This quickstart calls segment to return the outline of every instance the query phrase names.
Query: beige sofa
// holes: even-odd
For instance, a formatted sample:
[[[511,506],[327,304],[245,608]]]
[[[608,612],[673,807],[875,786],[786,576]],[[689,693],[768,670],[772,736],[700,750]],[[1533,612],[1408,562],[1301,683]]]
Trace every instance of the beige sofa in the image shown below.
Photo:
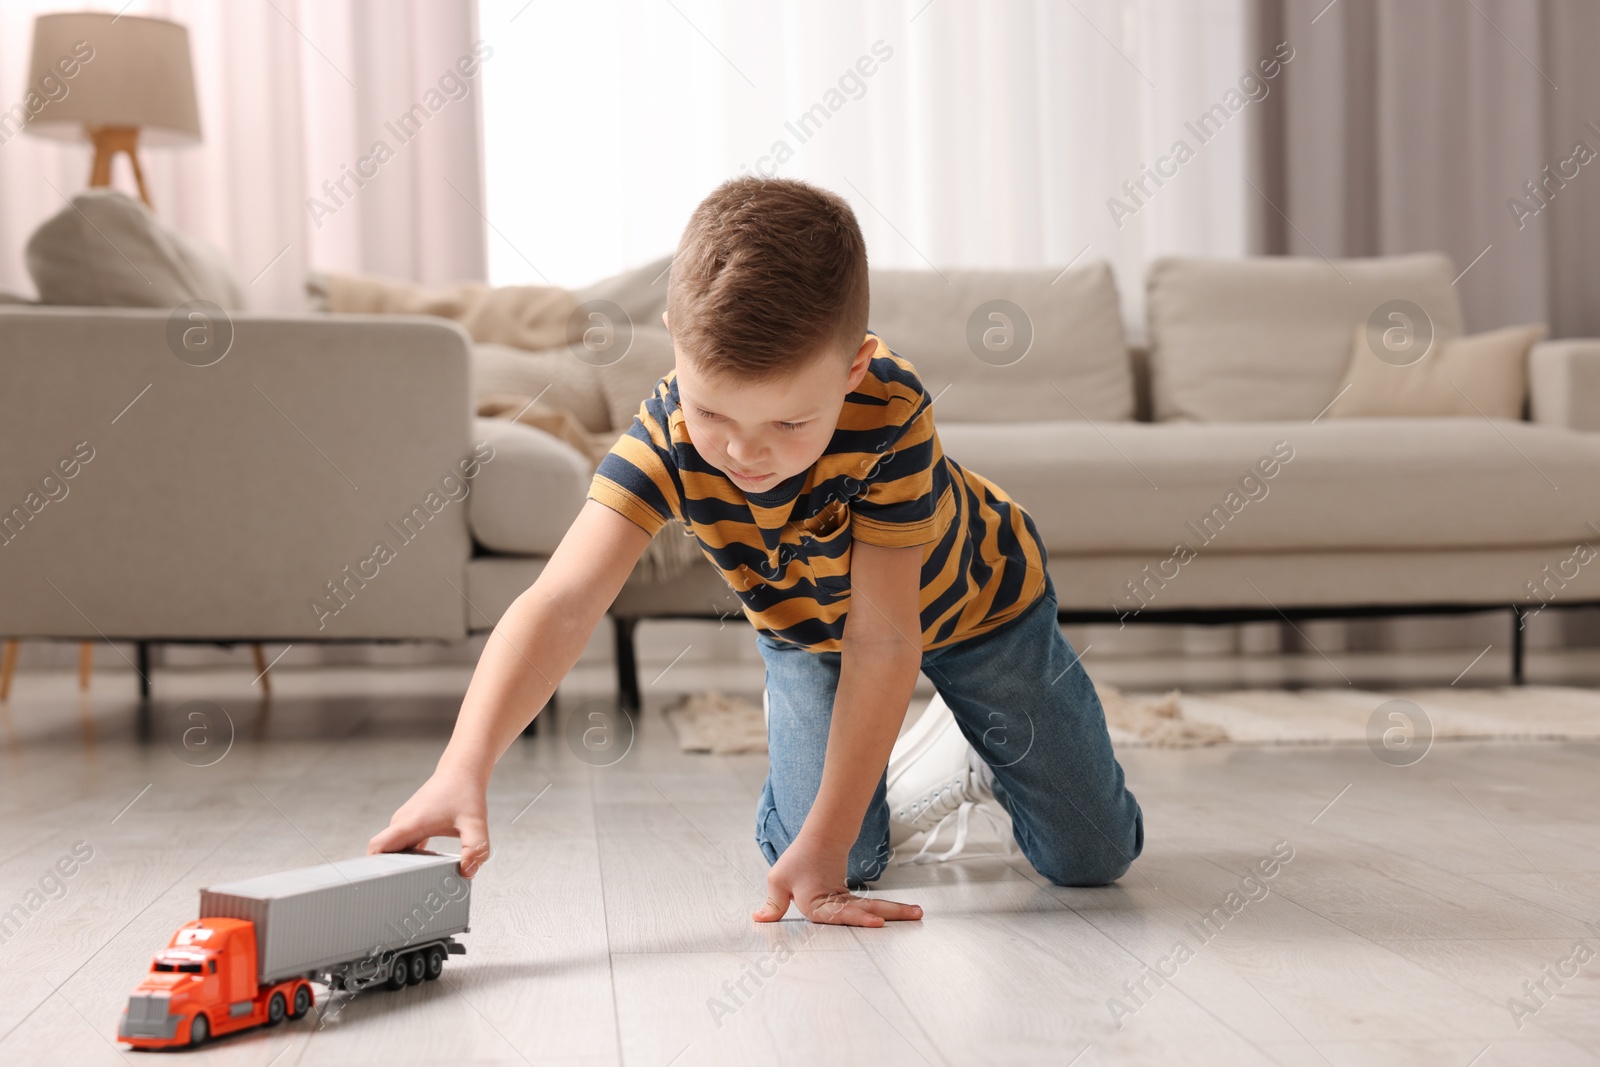
[[[1600,563],[1576,562],[1578,547],[1600,540],[1600,341],[1545,342],[1530,357],[1530,418],[1345,419],[1324,411],[1344,374],[1353,328],[1387,299],[1409,299],[1425,309],[1442,339],[1463,331],[1449,260],[1439,255],[1374,260],[1161,260],[1149,272],[1149,353],[1128,346],[1112,274],[1099,263],[1067,271],[874,272],[872,327],[918,369],[933,394],[945,452],[1001,485],[1037,519],[1065,620],[1134,623],[1482,610],[1600,602]],[[167,312],[9,306],[0,310],[0,414],[9,445],[0,457],[1,636],[219,642],[456,640],[489,628],[535,578],[584,500],[589,468],[571,445],[517,423],[473,418],[474,363],[467,335],[444,319],[235,315],[233,349],[209,368],[175,359]],[[703,560],[669,581],[631,580],[613,606],[622,698],[637,703],[632,631],[645,618],[723,618],[740,610],[731,590]],[[604,290],[638,323],[658,322],[664,285]],[[628,373],[646,382],[670,365],[670,347],[642,342]],[[607,383],[598,373],[566,381],[603,413]],[[64,475],[80,442],[93,453]]]
[[[1443,255],[1326,262],[1314,259],[1162,260],[1149,272],[1149,350],[1128,347],[1113,278],[1104,264],[1061,272],[873,272],[872,327],[918,368],[935,402],[945,452],[998,482],[1033,514],[1046,543],[1065,622],[1212,621],[1509,610],[1514,675],[1521,681],[1521,612],[1544,604],[1600,604],[1600,561],[1586,565],[1578,547],[1600,542],[1600,340],[1538,344],[1529,360],[1530,418],[1514,421],[1479,418],[1342,418],[1328,408],[1347,370],[1354,327],[1388,300],[1409,299],[1427,312],[1440,343],[1464,332],[1452,265]],[[614,606],[623,697],[637,699],[631,651],[633,628],[642,619],[737,614],[739,602],[708,564],[669,582],[629,584]],[[975,356],[973,311],[998,298],[1022,310],[1033,335],[1025,353]],[[520,549],[535,558],[558,539],[570,515],[554,512]],[[538,561],[501,558],[492,564],[531,577]]]

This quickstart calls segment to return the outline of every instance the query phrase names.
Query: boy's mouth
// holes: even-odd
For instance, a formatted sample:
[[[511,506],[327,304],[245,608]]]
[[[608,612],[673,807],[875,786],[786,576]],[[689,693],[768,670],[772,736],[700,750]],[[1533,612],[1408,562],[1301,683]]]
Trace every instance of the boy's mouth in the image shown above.
[[[754,474],[745,472],[735,468],[729,467],[728,472],[743,481],[754,483],[760,482],[770,477],[770,474]]]

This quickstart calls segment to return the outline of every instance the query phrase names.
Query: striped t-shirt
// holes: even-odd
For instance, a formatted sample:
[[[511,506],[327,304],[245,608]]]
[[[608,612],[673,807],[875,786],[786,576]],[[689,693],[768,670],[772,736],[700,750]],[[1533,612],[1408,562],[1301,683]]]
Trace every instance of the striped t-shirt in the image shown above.
[[[670,518],[680,520],[739,597],[748,618],[761,634],[817,652],[839,650],[850,600],[851,541],[889,547],[922,546],[920,613],[924,651],[985,633],[1027,610],[1044,591],[1046,553],[1031,516],[999,487],[944,454],[935,428],[932,401],[912,365],[871,334],[878,347],[859,386],[848,394],[827,449],[811,467],[760,493],[743,491],[695,450],[682,414],[674,370],[661,379],[626,431],[599,464],[588,494],[654,535]]]

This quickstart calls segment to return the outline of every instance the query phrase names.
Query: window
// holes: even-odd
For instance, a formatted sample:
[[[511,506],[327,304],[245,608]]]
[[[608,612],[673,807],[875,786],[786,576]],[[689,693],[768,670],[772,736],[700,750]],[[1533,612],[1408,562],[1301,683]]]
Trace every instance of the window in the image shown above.
[[[158,972],[175,972],[201,974],[202,970],[200,963],[188,963],[176,964],[160,962],[156,962],[153,969]],[[211,973],[215,973],[215,964],[213,960]]]
[[[1144,264],[1156,254],[1238,255],[1244,252],[1247,136],[1238,128],[1198,143],[1185,125],[1251,71],[1243,0],[1193,4],[1170,0],[1023,0],[1010,4],[843,1],[752,5],[696,0],[654,5],[592,0],[584,4],[483,7],[484,32],[496,51],[482,66],[489,278],[494,284],[581,285],[670,253],[693,207],[723,178],[756,173],[813,180],[846,197],[856,209],[875,267],[1055,267],[1108,259],[1119,274],[1131,321],[1141,325]],[[1174,181],[1145,176],[1182,138],[1199,152]]]

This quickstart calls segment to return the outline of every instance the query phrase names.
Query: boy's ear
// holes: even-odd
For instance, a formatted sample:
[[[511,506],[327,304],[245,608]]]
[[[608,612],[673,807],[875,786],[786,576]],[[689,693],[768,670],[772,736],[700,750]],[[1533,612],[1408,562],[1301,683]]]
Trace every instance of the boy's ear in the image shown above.
[[[855,354],[850,365],[847,382],[850,392],[854,390],[864,378],[867,372],[871,358],[877,347],[877,338],[868,336]]]
[[[663,325],[670,331],[670,323],[668,320],[668,313],[663,310],[662,317]]]

